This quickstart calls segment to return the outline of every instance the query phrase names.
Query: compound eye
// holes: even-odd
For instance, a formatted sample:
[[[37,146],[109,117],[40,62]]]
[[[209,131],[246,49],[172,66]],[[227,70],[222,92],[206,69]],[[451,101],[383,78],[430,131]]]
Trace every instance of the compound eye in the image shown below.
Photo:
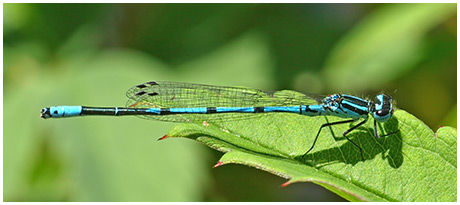
[[[373,114],[375,120],[380,121],[378,122],[383,122],[387,120],[392,117],[393,109],[392,105],[392,101],[391,97],[386,94],[380,94],[376,96],[375,111]]]
[[[389,112],[390,114],[389,109],[383,109],[378,111],[375,113],[379,116],[383,117],[389,114]]]

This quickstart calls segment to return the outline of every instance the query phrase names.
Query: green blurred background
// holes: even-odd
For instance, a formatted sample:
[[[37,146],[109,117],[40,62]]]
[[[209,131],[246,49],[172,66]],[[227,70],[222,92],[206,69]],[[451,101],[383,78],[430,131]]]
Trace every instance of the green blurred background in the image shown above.
[[[280,188],[286,180],[259,170],[241,165],[227,165],[211,169],[222,154],[199,143],[185,139],[156,140],[167,132],[175,124],[145,120],[134,117],[91,117],[54,120],[44,120],[39,117],[39,110],[47,105],[123,106],[126,100],[124,93],[131,86],[152,80],[168,80],[223,85],[246,86],[268,90],[290,89],[304,92],[326,94],[337,92],[353,94],[372,99],[375,94],[384,91],[393,96],[398,108],[406,110],[422,120],[435,131],[440,126],[456,126],[457,27],[456,4],[3,4],[3,98],[3,196],[5,201],[342,201],[343,199],[313,183],[298,183]]]

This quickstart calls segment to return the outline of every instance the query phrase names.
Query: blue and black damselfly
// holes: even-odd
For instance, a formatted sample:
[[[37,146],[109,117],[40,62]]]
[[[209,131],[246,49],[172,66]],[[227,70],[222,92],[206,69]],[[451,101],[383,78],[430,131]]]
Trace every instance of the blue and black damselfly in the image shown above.
[[[348,138],[347,134],[369,121],[369,113],[374,119],[374,136],[378,138],[393,134],[397,131],[379,137],[377,130],[377,122],[385,122],[392,118],[393,112],[392,98],[388,95],[383,93],[376,96],[375,103],[354,96],[342,94],[334,94],[324,97],[316,97],[292,91],[271,93],[255,89],[246,88],[172,82],[156,81],[151,81],[130,88],[126,94],[129,99],[125,107],[97,107],[75,106],[55,106],[41,109],[41,117],[45,119],[50,118],[56,118],[91,115],[108,115],[112,116],[135,115],[142,118],[173,122],[192,122],[236,120],[254,116],[280,112],[299,114],[309,116],[323,116],[327,115],[350,119],[342,121],[328,123],[321,125],[311,147],[304,153],[303,158],[314,148],[319,135],[324,127],[363,120],[343,133],[344,137],[360,151],[362,159],[364,160],[362,148]]]

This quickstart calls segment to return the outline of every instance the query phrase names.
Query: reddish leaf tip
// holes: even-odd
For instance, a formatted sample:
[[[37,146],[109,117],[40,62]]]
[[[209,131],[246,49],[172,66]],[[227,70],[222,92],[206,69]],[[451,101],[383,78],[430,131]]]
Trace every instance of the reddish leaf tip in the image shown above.
[[[164,136],[158,139],[158,141],[162,140],[168,137],[169,136],[165,135]]]
[[[218,163],[213,166],[213,168],[219,167],[219,166],[223,165],[223,162],[219,161]]]
[[[285,187],[291,184],[291,182],[289,181],[286,182],[281,185],[281,187]]]

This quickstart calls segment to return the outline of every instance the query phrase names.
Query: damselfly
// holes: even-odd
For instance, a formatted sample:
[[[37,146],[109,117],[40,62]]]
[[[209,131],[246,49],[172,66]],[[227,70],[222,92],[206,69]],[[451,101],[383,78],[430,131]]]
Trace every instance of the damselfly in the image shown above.
[[[311,147],[303,154],[304,158],[314,147],[322,128],[339,124],[350,123],[362,119],[359,123],[344,132],[343,136],[360,151],[362,159],[364,160],[362,148],[348,138],[347,134],[369,121],[369,113],[374,119],[374,137],[381,137],[396,133],[379,136],[377,130],[377,122],[387,122],[393,115],[392,97],[384,93],[377,95],[374,102],[362,99],[354,96],[342,94],[332,94],[322,98],[291,91],[273,93],[249,88],[218,86],[188,83],[184,83],[157,81],[151,81],[130,88],[126,94],[129,99],[125,107],[97,107],[75,106],[55,106],[41,109],[41,118],[57,118],[90,115],[109,115],[113,116],[134,115],[148,119],[175,122],[207,122],[243,119],[249,117],[278,112],[299,114],[309,116],[323,116],[327,115],[350,119],[342,121],[328,123],[321,125]]]

